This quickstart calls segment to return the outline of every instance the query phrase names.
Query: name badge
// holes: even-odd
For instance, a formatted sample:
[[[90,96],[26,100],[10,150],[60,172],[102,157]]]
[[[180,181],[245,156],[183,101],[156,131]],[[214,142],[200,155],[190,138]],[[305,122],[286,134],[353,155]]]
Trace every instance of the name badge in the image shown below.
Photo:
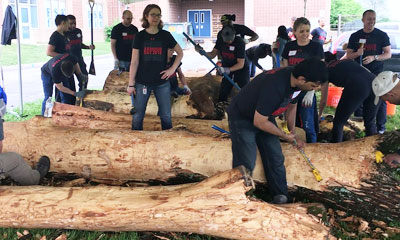
[[[292,99],[296,98],[301,92],[302,91],[295,91],[292,96]]]
[[[359,39],[359,43],[364,44],[366,43],[366,39]]]
[[[77,37],[80,38],[81,36],[80,32],[79,34],[78,32]]]
[[[127,36],[128,35],[125,31],[124,33],[123,31],[122,36]]]
[[[232,51],[234,51],[235,50],[235,46],[229,46],[229,50]]]
[[[290,50],[288,55],[291,56],[295,56],[297,52],[296,50],[292,50],[291,52]]]

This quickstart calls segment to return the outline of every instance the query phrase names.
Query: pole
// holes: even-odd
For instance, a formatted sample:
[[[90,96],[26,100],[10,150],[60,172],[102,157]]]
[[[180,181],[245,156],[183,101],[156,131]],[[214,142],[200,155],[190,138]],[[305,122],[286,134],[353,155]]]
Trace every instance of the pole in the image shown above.
[[[23,99],[22,84],[22,80],[21,61],[21,55],[20,42],[20,38],[19,19],[19,6],[18,1],[19,0],[15,1],[16,5],[17,21],[16,25],[17,25],[16,29],[17,35],[17,42],[18,60],[18,65],[19,81],[20,99],[20,114],[22,117],[23,111]]]

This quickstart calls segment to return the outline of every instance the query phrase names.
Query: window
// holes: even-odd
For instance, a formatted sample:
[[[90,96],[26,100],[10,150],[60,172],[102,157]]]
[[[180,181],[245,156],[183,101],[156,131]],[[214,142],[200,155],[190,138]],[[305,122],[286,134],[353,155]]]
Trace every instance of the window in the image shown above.
[[[47,27],[55,27],[55,17],[59,14],[65,14],[66,12],[66,1],[64,0],[47,0],[45,1],[46,15],[46,23]],[[36,2],[36,0],[31,0],[32,3],[32,1]]]
[[[102,28],[104,27],[103,22],[103,8],[101,4],[95,3],[94,7],[93,8],[93,28]],[[91,10],[89,6],[88,7],[88,25],[90,28],[91,24]]]
[[[33,28],[38,28],[37,4],[37,0],[19,0],[19,5],[20,9],[19,16],[20,14],[21,23],[24,23],[27,28],[29,26]],[[15,15],[17,16],[16,11],[16,7],[15,0],[9,0],[10,4]]]

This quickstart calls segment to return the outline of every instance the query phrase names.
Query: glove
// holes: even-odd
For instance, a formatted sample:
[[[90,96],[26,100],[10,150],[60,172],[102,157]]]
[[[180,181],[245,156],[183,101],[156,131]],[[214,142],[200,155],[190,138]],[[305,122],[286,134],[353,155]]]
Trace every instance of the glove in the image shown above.
[[[204,56],[202,55],[206,55],[206,51],[202,48],[204,47],[202,47],[198,44],[195,45],[195,49],[200,55]]]
[[[115,70],[119,70],[119,61],[120,60],[116,59],[114,61],[114,68]]]
[[[191,93],[191,91],[189,87],[187,86],[189,85],[184,85],[183,90],[185,95],[190,95]]]
[[[251,41],[249,39],[243,38],[243,39],[245,43],[246,44],[247,44]]]
[[[86,91],[84,90],[80,91],[79,91],[75,93],[75,96],[78,98],[84,98],[86,94]]]
[[[219,66],[218,71],[220,74],[225,74],[223,73],[229,74],[230,72],[230,71],[229,67],[220,67]]]
[[[305,95],[303,99],[302,104],[305,107],[311,107],[313,102],[314,92],[316,91],[312,90],[310,91],[308,91]]]
[[[81,86],[86,86],[86,84],[88,80],[88,75],[86,75],[82,73],[81,73],[77,75],[78,80],[81,84]]]
[[[0,99],[0,118],[1,118],[3,118],[6,113],[6,105],[3,99]],[[0,120],[1,122],[2,120],[0,119]]]

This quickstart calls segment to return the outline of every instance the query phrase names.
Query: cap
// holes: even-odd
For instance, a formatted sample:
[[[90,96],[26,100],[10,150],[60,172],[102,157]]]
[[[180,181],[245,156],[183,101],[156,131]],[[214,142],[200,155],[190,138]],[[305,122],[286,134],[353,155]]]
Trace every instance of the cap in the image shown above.
[[[372,88],[375,95],[376,95],[374,103],[377,105],[379,101],[379,97],[384,95],[389,92],[399,83],[398,74],[390,71],[386,71],[379,73],[376,77],[372,82]]]
[[[233,41],[235,37],[235,32],[233,28],[234,27],[229,26],[225,26],[221,31],[221,34],[224,42]]]

